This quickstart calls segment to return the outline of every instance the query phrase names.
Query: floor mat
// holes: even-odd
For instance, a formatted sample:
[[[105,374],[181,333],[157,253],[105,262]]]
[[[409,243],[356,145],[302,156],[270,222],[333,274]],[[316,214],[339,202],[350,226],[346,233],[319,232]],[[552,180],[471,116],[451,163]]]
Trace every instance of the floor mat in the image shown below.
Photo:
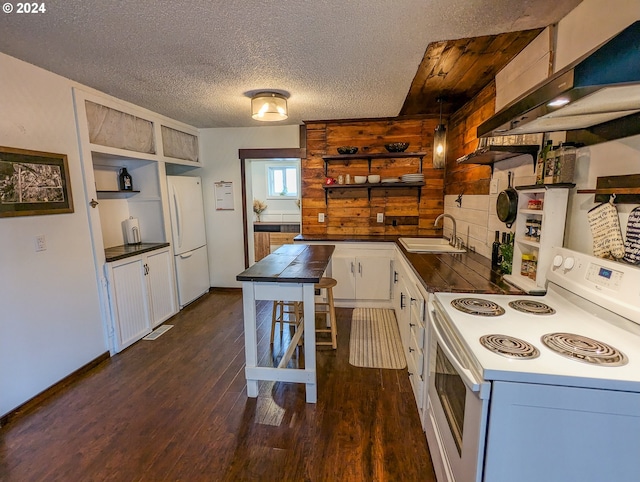
[[[352,317],[349,352],[349,363],[355,367],[401,369],[406,366],[406,361],[394,311],[389,309],[361,308],[354,308]]]

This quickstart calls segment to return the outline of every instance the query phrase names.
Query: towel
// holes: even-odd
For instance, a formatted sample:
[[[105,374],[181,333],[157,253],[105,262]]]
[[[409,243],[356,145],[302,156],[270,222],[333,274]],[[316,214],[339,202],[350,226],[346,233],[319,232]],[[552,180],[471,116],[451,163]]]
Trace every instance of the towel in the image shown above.
[[[631,211],[628,219],[626,231],[625,245],[625,252],[623,260],[633,264],[640,264],[640,207],[637,207]]]
[[[625,248],[616,207],[610,202],[605,202],[591,209],[587,215],[593,238],[593,246],[594,256],[603,258],[612,257],[618,259],[623,258],[625,254]]]

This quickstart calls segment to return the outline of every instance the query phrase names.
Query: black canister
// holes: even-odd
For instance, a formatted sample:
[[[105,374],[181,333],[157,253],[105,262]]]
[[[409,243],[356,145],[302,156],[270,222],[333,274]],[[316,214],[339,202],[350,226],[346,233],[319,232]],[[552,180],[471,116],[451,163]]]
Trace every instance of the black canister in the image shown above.
[[[132,179],[131,175],[128,173],[126,168],[122,168],[120,171],[119,176],[119,186],[120,190],[129,190],[127,191],[133,190],[133,186]]]

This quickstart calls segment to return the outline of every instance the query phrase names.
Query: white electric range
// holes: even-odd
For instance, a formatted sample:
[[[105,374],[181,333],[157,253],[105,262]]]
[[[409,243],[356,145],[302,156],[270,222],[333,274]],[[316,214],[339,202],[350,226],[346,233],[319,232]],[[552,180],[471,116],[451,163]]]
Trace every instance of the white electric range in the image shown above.
[[[439,480],[500,482],[509,480],[540,481],[640,480],[640,308],[640,268],[592,257],[561,248],[554,248],[553,263],[548,270],[548,290],[544,296],[436,293],[430,308],[428,394],[426,431]]]

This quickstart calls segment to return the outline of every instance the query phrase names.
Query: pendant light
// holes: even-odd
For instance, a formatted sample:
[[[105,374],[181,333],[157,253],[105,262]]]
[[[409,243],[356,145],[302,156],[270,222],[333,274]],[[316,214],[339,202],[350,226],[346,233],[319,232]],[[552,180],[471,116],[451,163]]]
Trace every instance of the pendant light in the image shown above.
[[[280,121],[288,118],[287,100],[285,96],[276,92],[261,92],[254,95],[251,99],[252,118],[261,121]]]
[[[446,158],[446,128],[442,121],[442,98],[438,98],[437,100],[440,104],[440,118],[439,123],[436,127],[434,132],[433,153],[433,168],[438,169],[444,169]]]

